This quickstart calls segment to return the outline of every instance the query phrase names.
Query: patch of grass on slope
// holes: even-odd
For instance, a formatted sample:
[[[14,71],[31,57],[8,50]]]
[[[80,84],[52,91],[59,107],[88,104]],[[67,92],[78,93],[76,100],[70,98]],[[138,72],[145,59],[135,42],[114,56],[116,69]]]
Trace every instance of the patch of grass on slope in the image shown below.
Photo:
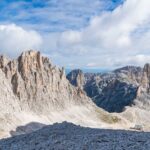
[[[117,123],[121,121],[121,119],[116,116],[113,116],[113,115],[106,112],[102,110],[98,109],[96,109],[96,112],[99,118],[106,123],[113,124]]]

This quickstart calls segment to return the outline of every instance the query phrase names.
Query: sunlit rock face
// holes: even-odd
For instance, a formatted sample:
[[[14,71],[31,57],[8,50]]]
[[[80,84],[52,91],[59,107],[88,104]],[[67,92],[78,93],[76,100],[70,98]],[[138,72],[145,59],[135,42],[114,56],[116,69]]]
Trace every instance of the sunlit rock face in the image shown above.
[[[7,64],[4,58],[0,61],[2,62],[1,68],[3,71],[6,77],[11,83],[14,95],[18,97],[20,103],[23,110],[32,109],[32,111],[36,112],[37,113],[45,113],[51,109],[57,109],[55,108],[61,109],[65,108],[68,104],[73,103],[71,104],[76,103],[77,104],[82,103],[82,99],[84,101],[88,101],[88,99],[85,95],[84,92],[79,89],[72,87],[66,78],[64,69],[57,68],[57,67],[52,65],[48,58],[44,57],[39,53],[41,52],[31,51],[30,51],[22,53],[16,60],[8,61]],[[42,106],[41,103],[45,103]]]

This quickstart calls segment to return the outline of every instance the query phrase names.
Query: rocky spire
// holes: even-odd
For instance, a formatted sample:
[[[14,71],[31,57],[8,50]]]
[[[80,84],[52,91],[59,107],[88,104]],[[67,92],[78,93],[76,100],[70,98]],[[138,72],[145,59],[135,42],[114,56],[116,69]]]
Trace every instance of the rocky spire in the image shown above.
[[[149,89],[150,91],[150,64],[146,63],[148,64],[145,64],[143,70],[143,74],[141,82],[142,87],[148,92],[150,92]]]
[[[84,81],[85,83],[84,75],[82,71],[83,70],[77,69],[76,70],[72,70],[67,76],[67,78],[71,83],[73,85],[81,88],[82,89],[83,89]]]
[[[4,68],[8,63],[10,60],[6,57],[3,55],[1,55],[0,58],[0,68]]]

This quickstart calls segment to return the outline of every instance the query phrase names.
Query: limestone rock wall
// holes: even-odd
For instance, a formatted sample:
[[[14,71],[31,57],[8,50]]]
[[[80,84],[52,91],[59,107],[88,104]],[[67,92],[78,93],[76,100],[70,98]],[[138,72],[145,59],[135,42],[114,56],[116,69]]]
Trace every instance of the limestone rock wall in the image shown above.
[[[50,110],[56,109],[60,110],[65,108],[72,104],[79,105],[85,102],[88,103],[90,100],[86,97],[84,93],[81,89],[73,87],[66,78],[64,68],[61,68],[61,69],[57,67],[52,65],[48,58],[44,57],[40,54],[40,52],[33,51],[29,51],[21,54],[22,55],[17,58],[19,59],[9,61],[6,63],[4,58],[2,57],[0,61],[2,65],[1,64],[1,69],[2,69],[7,79],[11,82],[11,86],[13,90],[14,95],[19,99],[21,109],[24,110],[32,110],[33,112],[40,113],[46,113]]]

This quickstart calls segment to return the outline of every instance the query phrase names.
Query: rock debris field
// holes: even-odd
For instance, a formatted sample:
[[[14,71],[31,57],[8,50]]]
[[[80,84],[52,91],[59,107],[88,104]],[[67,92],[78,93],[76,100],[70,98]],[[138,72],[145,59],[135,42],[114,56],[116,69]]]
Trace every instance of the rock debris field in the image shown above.
[[[88,128],[77,126],[73,124],[65,122],[64,122],[60,124],[56,124],[44,127],[41,129],[37,131],[28,134],[20,135],[6,139],[2,139],[0,142],[0,150],[150,150],[150,133],[141,132],[129,131],[118,130],[96,129]]]

